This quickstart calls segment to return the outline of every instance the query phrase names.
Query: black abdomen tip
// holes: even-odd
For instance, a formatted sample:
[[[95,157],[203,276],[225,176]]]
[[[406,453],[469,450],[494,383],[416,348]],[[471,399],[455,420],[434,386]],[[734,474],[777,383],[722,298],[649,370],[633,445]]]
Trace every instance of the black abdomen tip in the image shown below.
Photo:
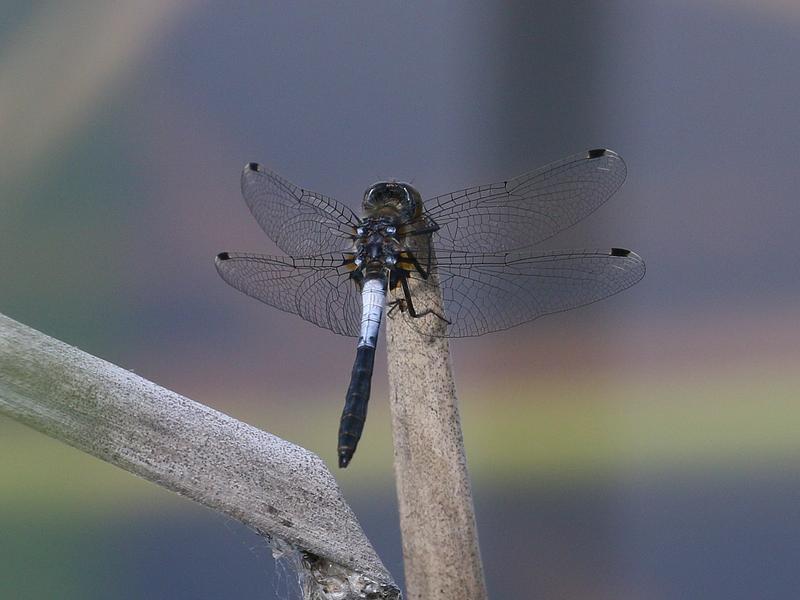
[[[221,261],[229,260],[230,256],[228,252],[222,252],[217,255],[217,259]]]
[[[612,248],[610,254],[611,256],[626,257],[630,255],[631,251],[627,249],[619,248]]]
[[[255,171],[259,171],[259,164],[254,162],[246,163],[245,170]]]
[[[587,156],[588,159],[592,159],[601,157],[606,155],[608,150],[604,148],[594,149],[588,151]]]

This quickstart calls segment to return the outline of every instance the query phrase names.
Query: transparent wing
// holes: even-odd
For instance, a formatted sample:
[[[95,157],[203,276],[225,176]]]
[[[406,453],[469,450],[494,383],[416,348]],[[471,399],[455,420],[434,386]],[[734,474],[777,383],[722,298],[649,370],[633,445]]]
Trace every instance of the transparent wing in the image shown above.
[[[216,257],[216,268],[223,280],[245,294],[281,310],[298,315],[305,320],[341,335],[358,337],[360,330],[361,306],[360,288],[350,277],[351,271],[345,263],[345,256],[332,254],[303,258],[277,257],[252,254],[222,253]]]
[[[498,252],[525,248],[542,241],[580,221],[608,200],[624,182],[626,175],[625,163],[619,155],[608,149],[598,149],[574,155],[547,165],[537,170],[504,182],[474,187],[431,198],[425,202],[425,213],[441,227],[434,235],[433,242],[437,250],[480,252]]]
[[[547,314],[555,313],[590,304],[613,295],[635,284],[645,275],[645,265],[641,257],[630,251],[616,248],[609,250],[576,250],[535,253],[527,251],[510,253],[478,254],[451,252],[438,252],[436,270],[443,295],[445,316],[450,323],[447,327],[445,337],[468,337],[507,329]],[[413,294],[414,285],[420,293],[428,283],[415,273],[413,277],[412,298],[425,297],[424,293]],[[419,319],[410,319],[424,328],[424,319],[439,319],[434,315],[427,315]],[[426,306],[415,306],[417,311],[424,310]]]
[[[241,181],[242,194],[251,212],[265,233],[287,254],[298,256],[310,256],[331,252],[349,250],[352,246],[353,235],[360,220],[352,210],[333,199],[298,187],[256,163],[249,163],[243,170]]]

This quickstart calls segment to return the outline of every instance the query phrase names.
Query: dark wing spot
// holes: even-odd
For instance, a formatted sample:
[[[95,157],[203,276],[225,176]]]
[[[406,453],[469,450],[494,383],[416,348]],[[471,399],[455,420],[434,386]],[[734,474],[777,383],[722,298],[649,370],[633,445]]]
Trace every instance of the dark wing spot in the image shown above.
[[[620,248],[612,248],[610,254],[611,256],[626,257],[630,255],[631,251],[626,249]]]
[[[221,261],[229,260],[230,256],[228,252],[222,252],[217,255],[217,259]]]
[[[259,171],[259,164],[254,162],[246,163],[245,170],[255,171]]]
[[[606,155],[607,149],[603,148],[598,149],[593,149],[588,151],[587,156],[588,159],[593,159],[601,157]]]

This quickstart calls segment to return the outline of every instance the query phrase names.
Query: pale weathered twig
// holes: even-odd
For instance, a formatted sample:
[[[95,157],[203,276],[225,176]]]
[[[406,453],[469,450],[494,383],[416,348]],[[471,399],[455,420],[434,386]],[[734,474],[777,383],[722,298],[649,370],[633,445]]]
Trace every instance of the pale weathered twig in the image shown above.
[[[134,374],[0,315],[0,412],[46,434],[241,521],[263,533],[280,538],[307,555],[319,578],[331,577],[327,583],[336,586],[343,577],[351,587],[363,586],[364,598],[393,598],[396,594],[392,578],[376,554],[323,461],[309,451],[161,387]],[[329,596],[346,599],[351,595]]]
[[[448,340],[442,336],[446,323],[433,314],[417,319],[412,328],[410,319],[396,311],[387,321],[388,368],[394,446],[394,464],[400,515],[407,599],[412,600],[484,600],[487,596],[479,550],[474,512],[454,384],[450,365]],[[443,315],[441,293],[434,273],[427,284],[411,290],[417,306],[432,308]]]

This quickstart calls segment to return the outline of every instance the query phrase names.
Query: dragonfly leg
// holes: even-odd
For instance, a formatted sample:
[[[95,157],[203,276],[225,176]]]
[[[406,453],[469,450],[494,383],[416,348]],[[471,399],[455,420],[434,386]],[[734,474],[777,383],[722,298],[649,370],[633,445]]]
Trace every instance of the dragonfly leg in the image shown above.
[[[412,251],[407,250],[406,253],[408,255],[408,259],[411,261],[418,273],[419,273],[423,280],[427,280],[430,274],[431,260],[430,253],[428,254],[427,265],[424,269]]]
[[[433,309],[426,309],[420,312],[417,312],[414,307],[406,275],[402,275],[400,278],[405,298],[404,303],[405,307],[412,318],[420,318],[429,314],[432,314],[449,324],[452,323],[443,316]]]
[[[394,318],[393,314],[396,310],[400,309],[400,312],[405,312],[405,299],[397,299],[391,301],[388,303],[389,309],[387,312],[387,317]]]

